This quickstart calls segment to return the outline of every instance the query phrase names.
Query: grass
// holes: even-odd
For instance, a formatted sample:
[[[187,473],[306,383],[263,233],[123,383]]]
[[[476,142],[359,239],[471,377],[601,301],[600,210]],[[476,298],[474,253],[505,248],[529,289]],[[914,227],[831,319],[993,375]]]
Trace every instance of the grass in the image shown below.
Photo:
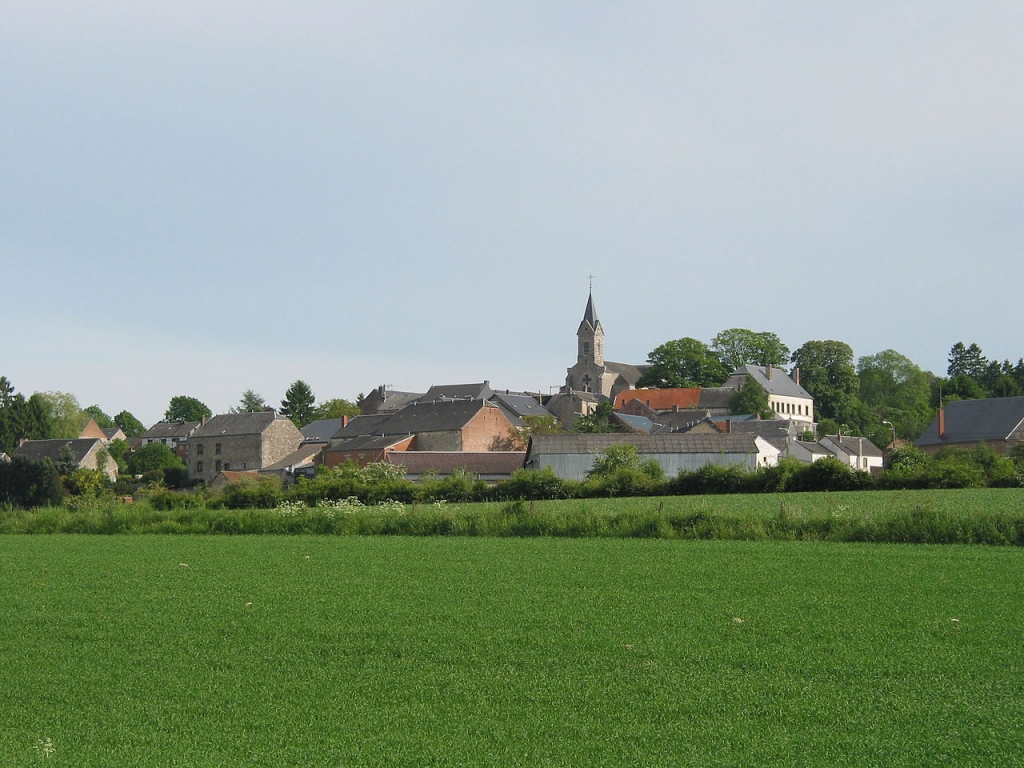
[[[330,508],[297,508],[290,503],[276,509],[211,509],[204,507],[159,511],[144,503],[95,502],[76,509],[54,508],[25,511],[0,508],[0,533],[56,533],[281,534],[614,537],[707,539],[868,541],[902,543],[978,543],[1024,546],[1024,489],[975,489],[924,491],[878,491],[567,500],[559,501],[404,506],[395,502],[384,507]]]
[[[1024,754],[1024,570],[1018,548],[605,539],[273,536],[254,537],[0,536],[3,587],[0,591],[0,764],[71,766],[727,766],[833,766],[1012,765]]]

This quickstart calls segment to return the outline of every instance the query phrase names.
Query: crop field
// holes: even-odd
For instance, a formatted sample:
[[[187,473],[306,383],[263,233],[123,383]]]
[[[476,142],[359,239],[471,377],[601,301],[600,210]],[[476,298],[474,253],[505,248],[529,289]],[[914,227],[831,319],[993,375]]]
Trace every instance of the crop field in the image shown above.
[[[996,766],[1020,764],[1024,748],[1024,552],[1014,547],[618,539],[310,536],[86,536],[0,536],[0,766],[77,766]]]

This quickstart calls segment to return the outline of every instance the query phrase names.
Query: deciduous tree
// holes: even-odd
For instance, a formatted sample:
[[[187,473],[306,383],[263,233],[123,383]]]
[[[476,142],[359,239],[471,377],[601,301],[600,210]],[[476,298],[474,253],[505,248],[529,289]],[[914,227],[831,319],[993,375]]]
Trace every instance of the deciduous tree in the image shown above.
[[[729,371],[714,352],[705,344],[696,339],[688,337],[667,342],[652,350],[647,359],[649,367],[637,383],[637,387],[711,387],[720,385],[729,375]]]
[[[750,364],[762,366],[783,366],[789,361],[790,351],[781,341],[776,334],[768,332],[754,332],[746,329],[734,328],[720,332],[712,339],[710,347],[730,372],[734,371],[744,365]]]
[[[203,403],[194,397],[179,395],[171,398],[168,408],[164,415],[164,421],[169,422],[199,422],[212,416],[212,411]]]
[[[815,410],[820,417],[841,421],[850,421],[849,411],[853,408],[853,400],[858,390],[859,382],[853,360],[853,350],[847,343],[833,340],[816,340],[807,342],[793,353],[791,360],[800,370],[801,386],[815,398]]]

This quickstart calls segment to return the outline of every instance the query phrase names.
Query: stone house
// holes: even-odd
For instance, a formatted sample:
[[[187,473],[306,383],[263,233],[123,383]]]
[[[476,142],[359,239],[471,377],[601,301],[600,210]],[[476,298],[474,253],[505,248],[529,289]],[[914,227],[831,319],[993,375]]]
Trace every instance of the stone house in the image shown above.
[[[140,447],[156,442],[161,443],[172,449],[177,456],[187,465],[189,465],[187,447],[187,442],[190,435],[201,426],[201,422],[158,422],[145,431],[140,437]]]
[[[55,464],[61,460],[65,447],[69,447],[78,468],[101,470],[112,482],[118,478],[118,470],[116,462],[106,452],[105,441],[96,437],[69,439],[23,440],[14,452],[14,456],[23,456],[33,461],[49,461]]]
[[[508,437],[514,427],[503,408],[485,399],[448,399],[430,400],[422,399],[392,414],[380,413],[353,418],[334,435],[329,451],[339,450],[344,439],[359,437],[413,437],[407,451],[458,451],[481,452],[489,451],[493,445]]]
[[[208,482],[221,471],[245,471],[262,469],[283,460],[297,449],[303,440],[301,432],[290,420],[272,410],[255,412],[218,415],[201,424],[187,439],[189,478]]]
[[[330,444],[322,449],[320,460],[326,467],[333,467],[351,461],[361,468],[368,464],[387,460],[392,453],[404,454],[410,447],[415,437],[410,435],[391,436],[371,435],[363,435],[332,440]]]

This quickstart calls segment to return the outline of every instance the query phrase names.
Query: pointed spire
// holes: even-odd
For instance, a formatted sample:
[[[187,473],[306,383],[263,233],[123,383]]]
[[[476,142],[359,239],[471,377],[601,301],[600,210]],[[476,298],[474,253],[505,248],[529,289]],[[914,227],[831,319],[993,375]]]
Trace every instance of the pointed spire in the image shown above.
[[[596,310],[593,299],[592,290],[590,291],[583,319],[591,325],[589,326],[596,328],[598,322]]]

